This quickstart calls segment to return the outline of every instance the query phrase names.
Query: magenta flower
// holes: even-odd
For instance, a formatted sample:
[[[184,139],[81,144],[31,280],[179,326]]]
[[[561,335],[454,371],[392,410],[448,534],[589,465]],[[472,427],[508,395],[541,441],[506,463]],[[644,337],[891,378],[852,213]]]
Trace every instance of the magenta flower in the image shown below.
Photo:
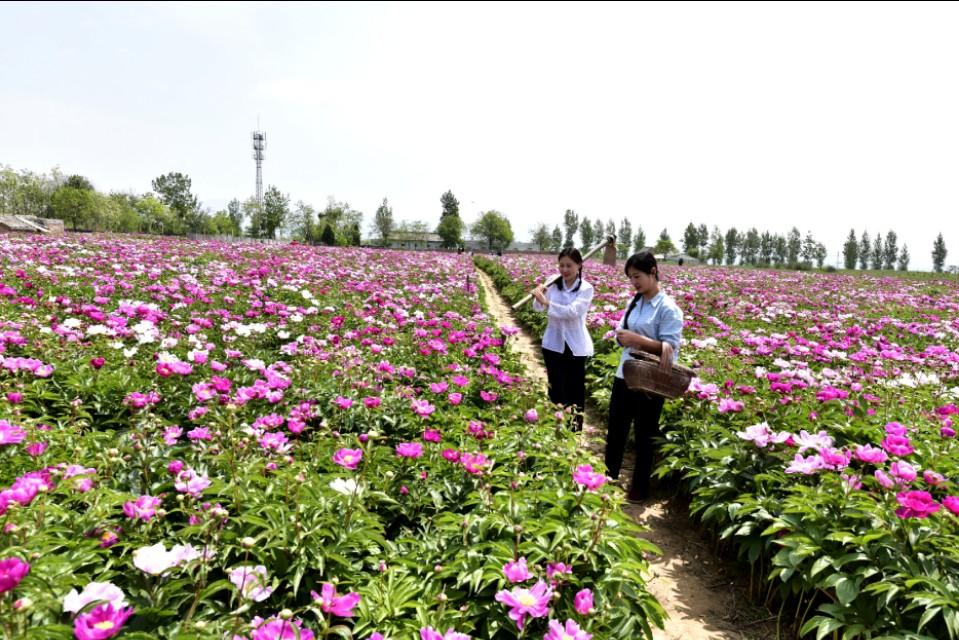
[[[355,470],[362,458],[363,454],[362,449],[356,449],[342,448],[333,454],[333,462],[340,466],[350,470]]]
[[[0,594],[10,591],[16,587],[30,571],[30,564],[16,557],[10,557],[0,560]]]
[[[395,446],[396,456],[406,458],[418,458],[422,456],[423,452],[422,444],[413,442],[411,443],[401,443]]]
[[[881,449],[868,445],[857,445],[852,456],[861,462],[873,464],[880,464],[886,461],[888,458],[887,454]]]
[[[890,466],[890,473],[897,482],[902,483],[909,483],[915,480],[917,476],[917,472],[909,463],[902,461],[895,461]]]
[[[901,456],[907,456],[913,453],[914,450],[908,437],[900,435],[888,435],[881,443],[882,448],[891,455]]]
[[[104,366],[106,360],[102,357],[93,357],[89,362],[90,366],[95,369],[99,369]]]
[[[896,498],[901,507],[895,511],[897,516],[904,519],[909,518],[914,518],[923,519],[936,512],[940,509],[941,505],[932,498],[931,494],[925,491],[909,491],[897,494]]]
[[[340,409],[345,410],[350,409],[353,403],[353,400],[342,396],[337,396],[334,400],[334,404]]]
[[[430,415],[435,411],[435,407],[426,400],[411,400],[411,407],[412,411],[421,417],[426,417]]]
[[[945,482],[945,478],[942,474],[928,469],[923,472],[923,478],[925,482],[931,486],[936,486]]]
[[[586,615],[591,613],[594,607],[593,595],[590,589],[583,589],[574,595],[574,607],[579,614]]]
[[[430,442],[440,442],[442,438],[441,431],[434,429],[426,429],[423,434],[423,440]]]
[[[464,453],[461,457],[461,464],[468,473],[475,475],[481,475],[486,470],[490,463],[486,456],[482,454],[476,454]]]
[[[544,640],[592,640],[592,635],[581,629],[575,621],[567,619],[565,626],[556,620],[550,620],[548,626],[549,632],[544,636]]]
[[[317,594],[315,591],[311,591],[311,595],[314,601],[318,602],[323,611],[341,617],[352,617],[354,608],[361,600],[361,595],[355,592],[351,592],[341,596],[336,593],[334,584],[329,583],[324,583],[321,588],[321,593]]]
[[[448,383],[444,382],[437,383],[430,383],[429,387],[431,392],[435,394],[440,394],[445,393],[448,389]]]
[[[469,635],[457,632],[453,628],[449,628],[445,634],[441,634],[431,627],[426,627],[420,629],[420,636],[421,640],[471,640]],[[373,640],[372,636],[369,640]]]
[[[894,480],[887,475],[883,470],[877,470],[874,472],[874,476],[877,481],[882,487],[887,489],[892,488],[895,484]]]
[[[6,395],[6,399],[12,404],[18,404],[22,402],[24,397],[22,393],[16,392],[8,392]]]
[[[382,401],[379,397],[365,397],[363,400],[365,407],[369,409],[373,409],[379,407]]]
[[[147,495],[142,495],[135,501],[129,501],[124,503],[123,508],[124,514],[131,519],[139,519],[144,521],[148,521],[156,515],[156,509],[161,503],[160,498]]]
[[[538,420],[538,413],[535,408],[528,410],[524,415],[524,419],[529,423],[536,423]]]
[[[907,428],[899,423],[897,422],[890,422],[885,425],[885,431],[887,435],[902,436],[907,436]]]
[[[493,392],[488,392],[484,390],[480,390],[480,396],[483,401],[490,403],[494,402],[498,399],[498,395]]]
[[[459,462],[460,458],[460,452],[454,449],[448,449],[443,449],[442,455],[445,459],[453,463]]]
[[[562,574],[572,574],[572,567],[561,562],[559,563],[548,563],[546,572],[548,578],[552,579],[554,576]]]
[[[31,457],[39,457],[48,447],[48,443],[40,441],[36,442],[33,442],[26,445],[25,450]]]
[[[959,515],[959,496],[948,496],[942,500],[942,504],[950,511],[954,514]]]
[[[531,589],[516,587],[510,591],[502,590],[495,595],[495,600],[511,608],[508,615],[516,622],[518,629],[523,630],[526,616],[537,618],[548,616],[548,609],[552,594],[552,590],[544,581],[539,580]]]
[[[307,628],[303,627],[301,620],[286,620],[276,616],[265,620],[257,616],[251,621],[251,625],[254,629],[250,640],[314,640],[315,636],[313,632]],[[233,636],[235,640],[239,636]]]
[[[74,622],[74,632],[76,640],[103,640],[113,637],[120,631],[127,620],[134,612],[133,608],[115,608],[112,603],[107,603],[98,606],[88,613],[78,616]]]
[[[734,400],[728,398],[724,398],[720,400],[718,407],[718,412],[722,414],[729,413],[738,413],[743,411],[744,407],[744,403],[740,401]]]
[[[176,478],[174,485],[178,492],[188,494],[194,498],[198,498],[206,488],[210,486],[211,482],[207,476],[198,474],[194,470],[187,468],[179,473]]]
[[[165,428],[163,438],[165,443],[169,446],[174,446],[183,432],[182,428],[176,425]]]
[[[532,577],[527,567],[527,559],[523,557],[516,561],[511,561],[506,563],[503,567],[503,571],[505,576],[510,583],[522,582]]]
[[[573,473],[573,478],[576,483],[583,486],[591,493],[606,483],[607,479],[605,475],[601,473],[594,472],[591,465],[578,465]]]
[[[0,445],[17,444],[21,442],[26,438],[27,434],[25,430],[18,426],[14,425],[6,420],[0,419]]]
[[[458,392],[453,392],[448,394],[447,398],[449,403],[455,406],[460,405],[463,399],[463,394]]]
[[[208,427],[197,427],[187,433],[187,437],[192,441],[211,441],[213,437]]]

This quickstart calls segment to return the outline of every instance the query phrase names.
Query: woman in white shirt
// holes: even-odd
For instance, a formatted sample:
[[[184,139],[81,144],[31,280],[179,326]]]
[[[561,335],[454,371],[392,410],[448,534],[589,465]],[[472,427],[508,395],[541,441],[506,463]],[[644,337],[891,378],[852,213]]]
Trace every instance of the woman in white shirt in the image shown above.
[[[590,307],[594,291],[593,286],[582,279],[582,257],[578,249],[569,246],[559,253],[558,262],[561,277],[547,289],[541,286],[533,290],[533,309],[547,312],[548,323],[542,341],[543,355],[547,370],[550,401],[568,407],[574,407],[576,412],[575,429],[580,430],[582,423],[582,414],[585,402],[585,375],[586,359],[593,354],[593,343],[586,327],[586,315]]]
[[[636,292],[616,331],[616,340],[623,349],[612,389],[609,411],[605,460],[608,476],[614,480],[618,479],[629,431],[635,424],[635,445],[636,461],[628,501],[641,501],[649,497],[650,483],[655,441],[660,436],[659,421],[665,398],[640,391],[632,391],[626,386],[623,376],[623,365],[630,357],[629,352],[635,350],[660,355],[662,369],[668,370],[678,358],[683,326],[683,313],[674,300],[659,289],[659,272],[656,259],[650,251],[645,250],[631,256],[625,264],[625,272]]]

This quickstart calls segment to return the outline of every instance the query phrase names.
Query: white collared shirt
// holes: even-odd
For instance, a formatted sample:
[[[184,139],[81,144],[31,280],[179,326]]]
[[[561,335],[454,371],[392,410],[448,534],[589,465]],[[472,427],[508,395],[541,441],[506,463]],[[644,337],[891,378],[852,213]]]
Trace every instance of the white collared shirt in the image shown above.
[[[550,304],[546,307],[537,301],[533,301],[534,310],[547,312],[548,323],[542,341],[543,348],[554,352],[563,353],[567,344],[574,356],[591,356],[594,352],[592,340],[586,328],[586,315],[590,308],[594,292],[593,285],[578,278],[570,289],[561,278],[559,287],[552,285],[544,292]]]

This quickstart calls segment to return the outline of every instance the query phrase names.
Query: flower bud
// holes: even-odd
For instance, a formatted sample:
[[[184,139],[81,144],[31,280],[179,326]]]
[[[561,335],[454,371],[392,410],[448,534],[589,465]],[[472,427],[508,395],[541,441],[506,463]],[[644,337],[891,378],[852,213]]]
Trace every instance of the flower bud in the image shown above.
[[[256,543],[254,538],[248,536],[241,539],[240,543],[242,547],[246,549],[250,549],[255,546]]]
[[[293,613],[290,609],[286,608],[279,612],[279,617],[284,620],[288,620],[293,617]]]
[[[448,599],[448,597],[446,594],[441,592],[436,596],[436,600],[441,603],[445,603]]]

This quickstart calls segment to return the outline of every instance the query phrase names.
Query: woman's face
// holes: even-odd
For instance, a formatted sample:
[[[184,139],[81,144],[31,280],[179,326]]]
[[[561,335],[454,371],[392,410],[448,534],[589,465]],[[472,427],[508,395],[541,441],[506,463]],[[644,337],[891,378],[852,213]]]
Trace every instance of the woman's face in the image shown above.
[[[562,278],[567,282],[571,282],[577,277],[579,270],[579,265],[568,256],[565,256],[559,259],[559,268]]]
[[[655,276],[655,272],[651,275],[633,267],[628,270],[628,278],[638,293],[645,294],[653,290],[657,283]]]

